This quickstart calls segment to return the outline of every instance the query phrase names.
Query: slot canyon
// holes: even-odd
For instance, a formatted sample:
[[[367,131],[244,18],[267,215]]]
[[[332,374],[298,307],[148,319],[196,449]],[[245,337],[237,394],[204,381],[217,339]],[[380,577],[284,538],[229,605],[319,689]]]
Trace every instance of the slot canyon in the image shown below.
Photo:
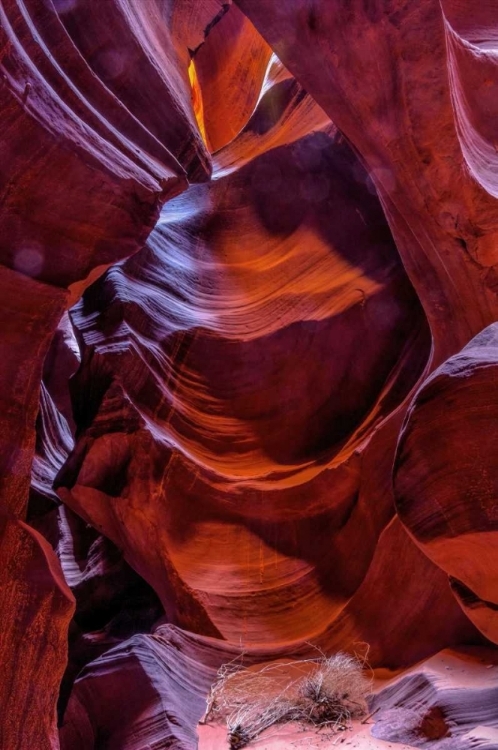
[[[224,727],[206,723],[207,698],[223,664],[243,663],[250,670],[347,653],[359,659],[371,678],[367,716],[330,731],[282,724],[247,744],[261,750],[340,747],[362,750],[498,750],[498,276],[498,0],[0,0],[0,750],[223,750],[231,746]]]

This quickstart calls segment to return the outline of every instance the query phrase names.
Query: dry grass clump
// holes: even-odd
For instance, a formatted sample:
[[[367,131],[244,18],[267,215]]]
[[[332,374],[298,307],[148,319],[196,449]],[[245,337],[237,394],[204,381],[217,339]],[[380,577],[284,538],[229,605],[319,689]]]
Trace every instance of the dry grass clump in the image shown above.
[[[333,656],[316,659],[271,664],[257,671],[231,663],[223,666],[219,671],[217,680],[211,689],[205,721],[226,721],[231,750],[239,750],[247,745],[265,730],[275,725],[290,722],[299,722],[319,728],[326,727],[333,730],[344,729],[352,718],[364,716],[367,708],[366,696],[370,690],[370,681],[364,674],[362,661],[343,653],[338,653]]]

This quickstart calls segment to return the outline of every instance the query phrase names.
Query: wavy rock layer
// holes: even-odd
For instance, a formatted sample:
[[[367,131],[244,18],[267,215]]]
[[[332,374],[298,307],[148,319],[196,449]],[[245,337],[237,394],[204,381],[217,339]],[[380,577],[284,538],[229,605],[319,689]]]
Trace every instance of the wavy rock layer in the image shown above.
[[[275,79],[239,138],[217,154],[212,183],[192,188],[166,205],[143,253],[108,272],[71,314],[83,343],[83,365],[73,384],[79,433],[76,448],[58,482],[60,498],[124,550],[127,560],[156,590],[171,621],[201,634],[221,636],[233,643],[281,645],[321,636],[349,601],[368,570],[378,537],[393,512],[389,491],[370,508],[367,488],[360,498],[361,463],[368,460],[364,442],[401,402],[422,372],[430,349],[425,319],[403,271],[376,197],[357,158],[291,77],[280,81],[273,64],[268,73]],[[379,459],[388,479],[389,456],[381,446]],[[351,560],[349,552],[363,533],[363,548]]]
[[[205,697],[220,665],[236,657],[237,653],[224,647],[222,642],[212,639],[200,639],[169,626],[162,626],[152,635],[136,636],[88,665],[79,676],[70,699],[61,733],[61,750],[98,747],[99,738],[105,737],[108,750],[116,750],[126,747],[138,749],[149,744],[159,749],[180,748],[184,750],[195,750],[197,743],[195,728],[205,709]]]
[[[57,748],[55,702],[66,659],[68,622],[77,603],[69,637],[71,654],[58,707],[67,709],[61,736],[64,749],[195,747],[194,729],[216,666],[245,650],[250,660],[309,654],[312,642],[328,652],[369,643],[372,664],[398,667],[481,634],[497,640],[493,440],[494,328],[469,340],[498,318],[496,263],[498,173],[496,156],[497,10],[490,1],[472,9],[460,0],[317,2],[149,0],[0,0],[0,202],[0,316],[7,331],[0,368],[1,475],[0,480],[1,714],[1,748]],[[454,734],[460,744],[469,718],[433,701],[433,685],[411,681],[404,697],[417,693],[430,715],[405,717],[412,728],[442,726],[445,710],[462,729]],[[405,410],[416,388],[397,453],[393,503],[392,466]],[[87,288],[68,321],[59,319]],[[75,325],[83,359],[70,339]],[[412,747],[428,737],[411,733]],[[404,739],[390,727],[386,739]]]
[[[386,3],[382,0],[341,2],[279,3],[274,0],[235,0],[288,68],[358,150],[378,191],[403,262],[428,317],[434,344],[433,360],[437,365],[467,344],[471,337],[498,318],[495,275],[498,216],[495,179],[496,88],[498,81],[498,63],[491,49],[498,24],[498,11],[493,3],[481,3],[479,13],[460,0]]]
[[[124,747],[139,748],[146,746],[187,750],[221,750],[226,747],[226,727],[198,726],[199,744],[194,729],[205,712],[205,698],[220,665],[236,659],[241,660],[240,651],[219,640],[200,637],[168,625],[157,628],[153,635],[137,636],[88,665],[79,676],[69,704],[61,734],[61,749],[95,747],[103,736],[107,746],[113,750]],[[420,747],[429,750],[467,750],[471,747],[492,750],[496,745],[498,722],[496,707],[496,652],[472,651],[466,653],[446,651],[400,675],[381,670],[376,671],[370,705],[373,716],[366,724],[354,723],[353,731],[345,736],[303,732],[303,727],[276,728],[261,737],[260,743],[269,750],[280,750],[300,744],[312,748],[334,748],[343,740],[353,748],[384,748],[388,742],[407,750]],[[245,665],[258,665],[268,658],[269,652],[261,650],[243,658]],[[308,648],[299,654],[310,659],[317,655]],[[278,658],[283,655],[277,650],[271,650],[271,658]]]
[[[51,284],[64,287],[87,277],[95,268],[109,264],[136,251],[152,228],[160,198],[180,192],[192,172],[205,179],[209,172],[208,157],[194,123],[186,66],[182,70],[165,22],[154,28],[153,4],[139,4],[135,18],[128,3],[111,0],[105,3],[43,2],[9,0],[2,5],[2,42],[7,52],[2,59],[1,107],[4,113],[3,142],[4,207],[2,217],[1,262],[21,272]],[[151,35],[162,32],[164,45],[155,44]],[[137,76],[144,80],[137,86]]]
[[[409,748],[429,748],[433,750],[466,750],[470,748],[493,750],[498,736],[498,717],[496,711],[496,703],[498,684],[496,677],[496,651],[457,653],[447,651],[439,654],[382,689],[372,697],[371,707],[375,714],[375,725],[372,729],[372,736],[384,742],[389,742]]]
[[[453,591],[467,615],[489,639],[498,643],[498,581],[497,572],[498,514],[496,500],[497,471],[495,449],[497,437],[496,392],[498,381],[498,328],[496,324],[487,328],[428,378],[418,392],[409,410],[398,448],[395,469],[395,494],[398,513],[425,554],[451,577]]]
[[[166,197],[178,194],[191,181],[208,179],[211,160],[199,134],[191,102],[186,33],[176,7],[160,18],[158,6],[106,0],[105,4],[67,0],[2,0],[0,7],[0,285],[2,336],[0,371],[1,458],[0,517],[5,519],[0,532],[2,613],[0,714],[2,718],[1,748],[55,748],[58,744],[54,721],[57,686],[67,658],[67,629],[73,605],[54,552],[19,519],[25,519],[35,441],[35,426],[43,362],[62,313],[107,266],[137,251],[143,244]],[[68,445],[53,444],[40,449],[35,483],[43,498],[51,493],[51,476]],[[220,7],[214,2],[205,16],[192,10],[190,32],[196,40]],[[47,440],[62,433],[45,424]]]

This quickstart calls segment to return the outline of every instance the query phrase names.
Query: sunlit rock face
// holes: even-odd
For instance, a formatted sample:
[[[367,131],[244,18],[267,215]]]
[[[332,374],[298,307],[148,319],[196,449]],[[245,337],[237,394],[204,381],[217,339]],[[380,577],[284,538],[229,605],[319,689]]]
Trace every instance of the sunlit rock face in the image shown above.
[[[362,653],[375,667],[400,669],[446,648],[497,640],[495,409],[497,292],[496,44],[498,13],[491,2],[473,8],[458,0],[389,2],[274,0],[0,0],[0,317],[2,328],[0,439],[0,717],[1,749],[142,750],[146,747],[193,749],[207,691],[220,664],[243,655],[251,663],[344,650]],[[460,712],[412,674],[391,707],[391,692],[383,694],[382,710],[430,712],[447,703],[458,741],[483,719],[487,731],[497,723],[494,710]],[[389,717],[376,736],[420,744],[417,733],[399,733]],[[423,735],[424,747],[447,739]]]
[[[313,3],[237,0],[237,5],[247,14],[287,67],[327,113],[360,154],[379,193],[402,260],[429,319],[434,345],[433,358],[438,364],[466,344],[470,338],[496,319],[498,307],[494,278],[496,235],[498,224],[494,167],[496,155],[491,132],[496,121],[494,92],[497,82],[498,70],[493,48],[497,25],[497,11],[493,3],[482,3],[476,14],[469,4],[455,0],[429,0],[424,3],[371,1],[331,2],[317,0]]]
[[[60,497],[125,551],[126,557],[159,594],[170,621],[197,632],[222,637],[233,643],[277,645],[321,636],[357,588],[368,569],[377,537],[393,513],[389,492],[382,493],[372,509],[360,498],[361,466],[370,434],[399,406],[426,366],[430,345],[425,318],[402,267],[371,182],[354,155],[324,115],[289,77],[267,90],[241,135],[215,155],[212,182],[189,190],[166,204],[143,252],[113,269],[92,287],[70,314],[83,343],[83,364],[72,385],[79,431],[75,450],[57,481]],[[371,527],[352,565],[347,551],[367,523]],[[302,134],[304,117],[310,133]]]
[[[7,0],[0,2],[0,272],[2,344],[0,363],[0,530],[2,633],[0,640],[0,744],[4,749],[58,747],[54,708],[67,656],[67,631],[75,604],[51,547],[38,534],[24,524],[35,444],[35,426],[44,360],[63,311],[77,300],[82,290],[108,266],[138,251],[155,223],[161,204],[193,182],[209,179],[210,158],[198,130],[191,101],[186,30],[175,6],[159,17],[160,5],[119,2],[92,3],[80,0]],[[35,491],[42,497],[53,494],[50,482],[71,445],[62,423],[50,405],[50,392],[41,397],[47,418],[40,433],[38,459],[34,474]],[[220,8],[215,2],[204,16],[192,10],[190,32],[192,39],[202,38],[205,25]]]

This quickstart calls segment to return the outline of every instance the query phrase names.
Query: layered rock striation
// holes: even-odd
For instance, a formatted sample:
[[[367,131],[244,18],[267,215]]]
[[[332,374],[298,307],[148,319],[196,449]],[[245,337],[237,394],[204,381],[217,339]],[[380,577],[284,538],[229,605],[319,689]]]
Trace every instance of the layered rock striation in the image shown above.
[[[246,0],[0,0],[0,319],[5,332],[0,367],[0,608],[0,746],[6,750],[171,747],[191,750],[207,690],[220,664],[241,657],[252,663],[342,649],[368,656],[371,665],[399,670],[448,647],[497,639],[495,424],[497,283],[496,46],[498,15],[491,2],[472,9],[460,0],[373,2]],[[448,711],[460,746],[473,722],[434,682],[410,677],[381,706],[416,713],[415,693],[428,712]],[[420,713],[411,736],[378,722],[377,737],[435,744],[446,737],[415,737]],[[492,709],[485,709],[486,728],[497,722]]]

